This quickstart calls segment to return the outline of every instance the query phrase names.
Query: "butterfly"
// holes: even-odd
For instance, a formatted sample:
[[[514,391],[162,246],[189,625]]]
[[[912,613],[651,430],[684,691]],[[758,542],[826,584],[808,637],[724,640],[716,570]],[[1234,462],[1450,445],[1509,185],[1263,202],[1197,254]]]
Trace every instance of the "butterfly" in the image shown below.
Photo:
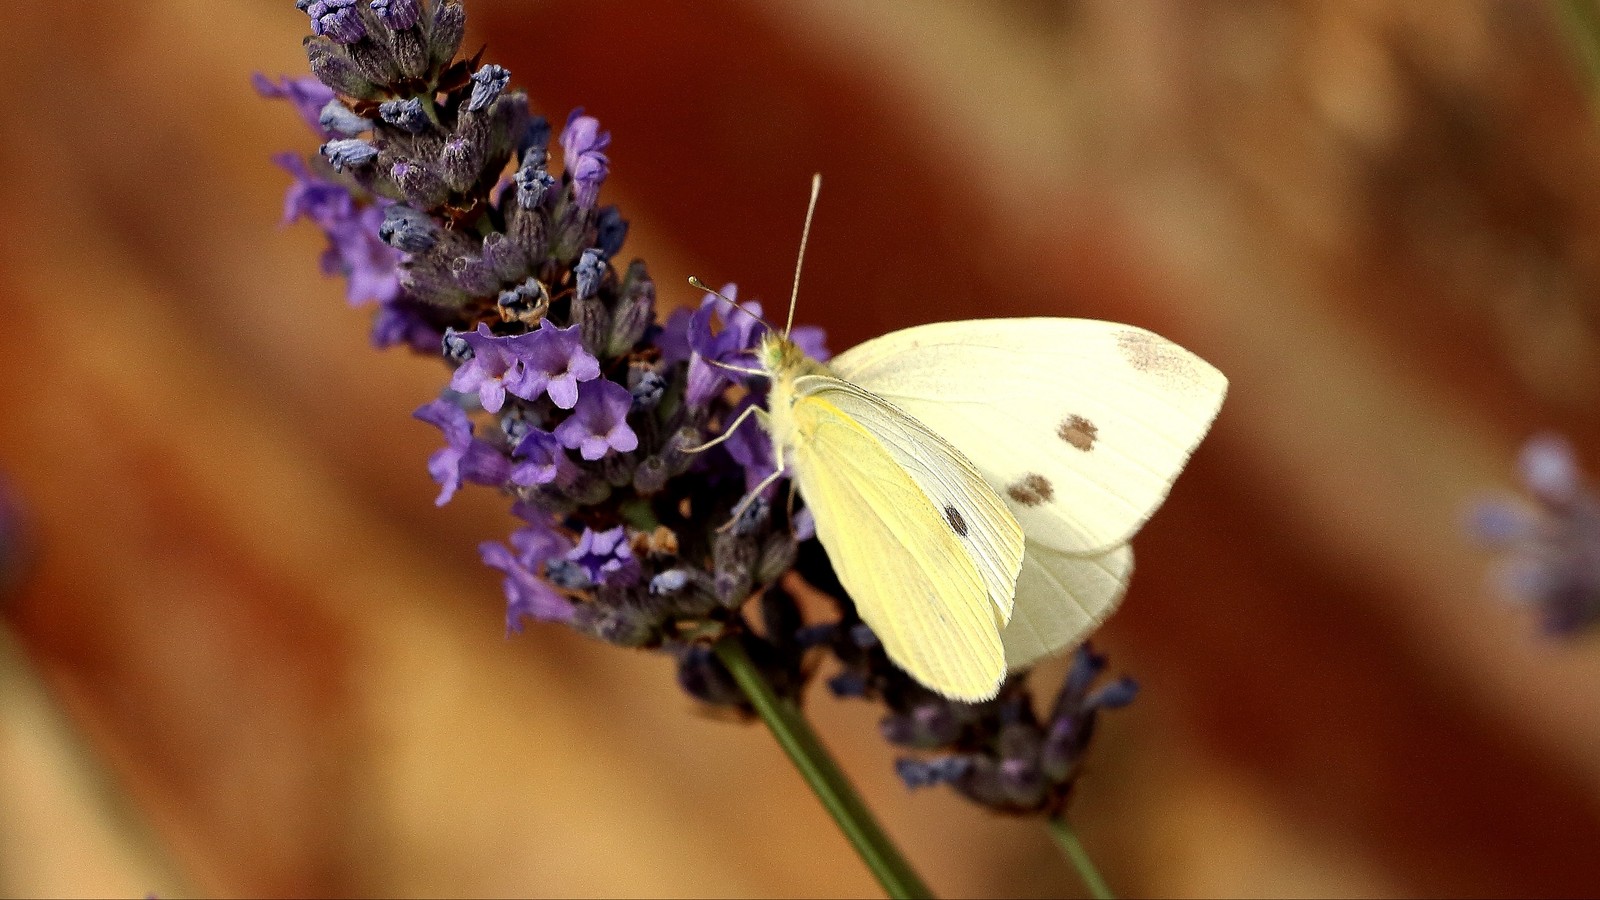
[[[1160,504],[1221,408],[1228,382],[1216,368],[1176,344],[1135,326],[1073,318],[1010,318],[935,323],[901,330],[867,341],[824,364],[808,356],[782,332],[768,331],[755,353],[759,368],[743,370],[770,380],[766,409],[753,405],[724,431],[724,437],[754,413],[773,441],[776,469],[746,500],[783,476],[793,480],[837,575],[891,660],[928,688],[952,699],[975,702],[995,697],[1007,674],[1078,643],[1113,611],[1125,593],[1133,562],[1129,541]]]

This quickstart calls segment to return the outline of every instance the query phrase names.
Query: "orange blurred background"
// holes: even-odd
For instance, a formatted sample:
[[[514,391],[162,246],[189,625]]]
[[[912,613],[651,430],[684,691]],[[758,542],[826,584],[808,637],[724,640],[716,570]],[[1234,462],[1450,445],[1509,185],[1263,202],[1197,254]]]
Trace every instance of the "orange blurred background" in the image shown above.
[[[977,315],[1065,314],[1138,323],[1191,347],[1231,376],[1229,403],[1166,506],[1136,541],[1140,563],[1127,603],[1096,640],[1144,689],[1134,706],[1105,717],[1071,816],[1111,884],[1127,896],[1590,895],[1600,891],[1600,653],[1593,637],[1555,643],[1483,586],[1488,557],[1463,532],[1463,509],[1482,492],[1509,488],[1516,446],[1537,428],[1559,429],[1600,466],[1600,130],[1554,6],[1505,1],[1450,4],[915,0],[696,3],[468,0],[471,34],[555,122],[580,103],[614,134],[606,198],[633,221],[626,255],[648,259],[665,305],[695,301],[688,274],[774,300],[786,295],[810,172],[825,173],[800,310],[841,348],[896,326]],[[318,273],[315,228],[277,226],[287,178],[267,157],[315,145],[288,107],[255,97],[250,72],[303,74],[305,17],[287,0],[8,4],[0,69],[12,99],[1,137],[0,468],[28,510],[33,561],[0,631],[0,896],[873,895],[877,888],[765,731],[705,716],[675,687],[670,659],[602,646],[548,625],[506,641],[498,575],[478,563],[475,546],[512,528],[500,497],[472,489],[439,510],[423,464],[439,435],[409,415],[442,384],[437,362],[367,349],[366,316]],[[1082,890],[1038,823],[993,818],[946,791],[906,792],[869,707],[816,692],[809,708],[825,739],[934,890],[948,896],[1050,896]]]

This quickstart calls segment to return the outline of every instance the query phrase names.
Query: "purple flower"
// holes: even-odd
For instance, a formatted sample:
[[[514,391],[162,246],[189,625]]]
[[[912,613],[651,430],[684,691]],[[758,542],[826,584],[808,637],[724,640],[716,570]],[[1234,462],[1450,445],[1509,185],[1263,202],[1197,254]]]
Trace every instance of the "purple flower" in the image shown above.
[[[534,428],[519,443],[514,454],[515,461],[510,476],[511,482],[524,486],[531,486],[566,482],[578,472],[577,466],[568,457],[556,435]]]
[[[377,237],[384,215],[382,206],[368,205],[359,208],[353,216],[325,230],[329,239],[329,249],[324,253],[322,268],[325,274],[347,277],[347,300],[352,307],[370,302],[389,303],[398,296],[400,289],[397,253]]]
[[[1540,435],[1527,442],[1519,458],[1522,479],[1535,504],[1506,500],[1483,501],[1473,512],[1471,526],[1477,537],[1487,544],[1508,551],[1497,567],[1495,579],[1504,595],[1539,609],[1545,631],[1555,634],[1571,634],[1600,622],[1600,496],[1585,482],[1569,443],[1553,435]]]
[[[737,303],[737,286],[731,283],[723,287],[721,295],[735,302],[732,307],[716,295],[706,294],[700,307],[688,320],[686,334],[691,353],[686,388],[686,402],[693,406],[703,405],[719,394],[731,381],[730,372],[712,362],[752,369],[757,364],[753,352],[767,330],[761,320],[762,310],[760,302],[752,301],[741,305]],[[724,324],[719,330],[713,331],[714,320]]]
[[[276,83],[261,73],[253,73],[252,81],[257,93],[264,98],[288,100],[309,128],[325,139],[335,137],[321,123],[322,110],[335,98],[334,92],[312,76],[296,78],[281,76]]]
[[[545,318],[537,330],[513,338],[521,368],[507,381],[506,389],[522,399],[533,400],[546,393],[555,405],[563,409],[572,409],[579,400],[579,384],[600,377],[601,371],[597,359],[583,348],[580,330],[576,325],[561,329]]]
[[[342,185],[313,175],[298,156],[288,153],[273,156],[273,161],[292,175],[294,180],[285,196],[283,224],[289,224],[301,218],[309,219],[326,230],[354,215],[355,203],[350,191]]]
[[[603,458],[612,451],[629,452],[637,448],[639,439],[626,422],[626,416],[632,404],[632,397],[628,389],[612,381],[598,379],[582,383],[573,413],[555,429],[555,435],[563,447],[578,450],[583,459],[592,461]]]
[[[378,308],[372,322],[370,335],[372,344],[379,349],[397,345],[407,345],[419,352],[437,352],[442,338],[442,332],[426,318],[416,305],[400,297],[391,302],[382,303]]]
[[[577,607],[537,574],[538,568],[551,558],[563,553],[570,544],[567,540],[544,523],[538,523],[513,533],[510,539],[513,550],[498,542],[484,542],[478,547],[484,563],[505,573],[503,586],[507,599],[506,626],[508,636],[522,632],[522,619],[569,623]]]
[[[726,370],[711,364],[707,360],[748,368],[756,367],[754,350],[766,332],[766,326],[761,320],[763,309],[759,301],[737,303],[737,285],[730,283],[721,288],[722,296],[734,301],[734,307],[714,294],[706,294],[698,310],[675,310],[654,340],[667,365],[686,360],[690,362],[686,400],[693,405],[703,404],[719,393],[733,378]],[[793,329],[789,338],[805,353],[823,363],[830,358],[823,328],[802,325]],[[714,322],[724,323],[720,330],[713,331]]]
[[[897,759],[895,763],[896,772],[908,789],[914,790],[932,786],[942,783],[955,783],[972,768],[972,761],[968,758],[960,756],[943,756],[925,760],[906,758]]]
[[[745,421],[724,444],[728,453],[744,470],[747,491],[752,490],[775,470],[775,460],[770,439],[764,430],[755,422]],[[728,413],[726,422],[731,423],[751,405],[764,405],[764,395],[753,393],[745,396],[735,408]]]
[[[463,481],[494,486],[503,485],[509,476],[510,462],[498,449],[472,436],[473,425],[466,413],[455,404],[442,400],[435,400],[414,411],[414,417],[439,427],[444,434],[447,446],[431,455],[428,464],[429,474],[442,487],[435,504],[442,506],[450,500]]]
[[[826,345],[826,330],[819,326],[798,326],[791,329],[790,340],[809,356],[820,362],[825,362],[832,357]]]
[[[322,257],[322,271],[327,275],[348,277],[347,299],[351,306],[369,302],[389,303],[399,295],[398,253],[380,239],[379,234],[384,218],[384,211],[381,205],[358,205],[348,189],[336,183],[313,175],[300,159],[290,154],[282,154],[273,159],[295,178],[285,196],[285,223],[305,218],[317,223],[328,238],[329,244]]]
[[[690,360],[693,354],[688,337],[689,325],[695,314],[694,310],[679,307],[672,312],[653,339],[654,344],[660,352],[663,364],[669,366]]]
[[[1053,779],[1065,778],[1070,774],[1087,749],[1099,710],[1123,708],[1136,699],[1138,683],[1126,676],[1092,689],[1094,683],[1106,668],[1107,660],[1086,643],[1075,653],[1070,670],[1053,706],[1044,741],[1040,751],[1040,764],[1046,775]]]
[[[594,117],[583,115],[583,109],[579,107],[571,112],[560,137],[564,155],[565,168],[573,183],[576,202],[580,207],[590,208],[595,205],[600,187],[607,175],[609,162],[604,150],[610,143],[610,134],[599,130],[599,121]]]
[[[450,385],[451,389],[460,393],[476,393],[483,408],[490,413],[496,413],[503,407],[506,393],[506,381],[520,372],[520,361],[517,351],[516,337],[503,337],[492,334],[486,324],[480,323],[475,332],[453,333],[447,335],[466,344],[473,353],[454,372]]]
[[[593,583],[626,586],[637,581],[641,573],[640,565],[632,553],[625,530],[622,525],[602,532],[585,529],[581,536],[577,547],[567,553],[565,558],[583,569]]]

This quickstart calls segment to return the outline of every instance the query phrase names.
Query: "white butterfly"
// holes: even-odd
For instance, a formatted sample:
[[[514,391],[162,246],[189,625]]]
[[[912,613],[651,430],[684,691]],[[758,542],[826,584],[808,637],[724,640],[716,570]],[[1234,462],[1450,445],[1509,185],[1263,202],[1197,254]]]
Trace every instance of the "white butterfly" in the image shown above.
[[[905,329],[869,341],[823,364],[809,357],[783,335],[768,333],[757,353],[759,372],[772,381],[766,410],[752,407],[773,439],[777,468],[767,483],[788,475],[796,482],[836,573],[892,660],[926,686],[954,700],[977,701],[995,696],[1007,672],[1077,644],[1120,603],[1132,568],[1131,537],[1156,509],[1220,409],[1228,383],[1218,370],[1178,345],[1133,326],[1084,319],[1020,318],[937,323]]]

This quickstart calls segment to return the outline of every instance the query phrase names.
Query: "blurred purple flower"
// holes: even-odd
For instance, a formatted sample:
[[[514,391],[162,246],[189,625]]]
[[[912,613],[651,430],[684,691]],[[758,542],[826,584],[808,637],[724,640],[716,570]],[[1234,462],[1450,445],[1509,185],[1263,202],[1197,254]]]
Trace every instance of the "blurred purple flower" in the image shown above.
[[[960,704],[924,691],[913,691],[909,699],[894,700],[902,709],[881,722],[886,739],[901,746],[946,751],[924,759],[907,757],[896,760],[896,772],[910,790],[946,783],[977,803],[1010,813],[1055,812],[1067,799],[1093,735],[1099,712],[1131,704],[1137,692],[1136,682],[1126,677],[1095,687],[1106,666],[1106,659],[1086,644],[1079,648],[1048,718],[1041,722],[1034,715],[1030,696],[1020,681],[1009,681],[998,698],[979,704]],[[859,679],[860,686],[885,683],[868,675]]]
[[[285,224],[304,218],[318,224],[329,241],[320,261],[325,275],[347,277],[347,300],[353,306],[371,302],[390,303],[399,295],[399,254],[378,237],[384,218],[383,204],[357,205],[348,188],[312,174],[300,159],[290,154],[282,154],[273,159],[294,177],[294,181],[285,197]]]
[[[1544,630],[1553,634],[1572,634],[1600,622],[1600,498],[1584,479],[1570,444],[1561,437],[1545,434],[1530,439],[1521,451],[1518,468],[1533,503],[1509,499],[1481,501],[1472,512],[1469,528],[1484,543],[1506,551],[1494,574],[1500,590],[1510,598],[1538,608]]]
[[[571,622],[576,606],[537,574],[546,561],[567,551],[570,544],[567,539],[543,523],[536,523],[514,532],[510,539],[513,550],[498,542],[490,541],[479,544],[480,555],[484,563],[506,574],[503,585],[507,598],[506,627],[508,635],[521,633],[523,618],[562,623]]]
[[[754,423],[746,422],[724,443],[728,453],[743,469],[745,477],[745,491],[751,491],[775,470],[775,460],[771,441],[764,429]],[[746,395],[733,410],[728,413],[728,422],[732,422],[747,409],[752,406],[765,407],[765,392],[759,394],[753,393]]]
[[[737,284],[728,283],[720,290],[721,296],[706,293],[698,310],[675,312],[656,342],[667,362],[689,359],[686,398],[691,404],[704,403],[734,381],[736,374],[712,363],[748,368],[756,367],[755,350],[768,330],[762,319],[764,311],[760,301],[737,302]],[[811,326],[793,328],[789,338],[810,356],[824,363],[829,357],[823,328]],[[722,327],[714,330],[713,325],[719,321]]]
[[[252,82],[257,93],[264,98],[287,100],[311,130],[325,140],[336,136],[321,124],[322,111],[335,97],[334,92],[315,77],[307,76],[296,78],[282,76],[275,82],[260,73],[252,73]]]
[[[443,335],[439,328],[430,322],[416,305],[402,297],[397,297],[394,301],[381,304],[374,317],[371,328],[371,341],[375,348],[382,349],[397,345],[405,345],[419,352],[437,352]]]

